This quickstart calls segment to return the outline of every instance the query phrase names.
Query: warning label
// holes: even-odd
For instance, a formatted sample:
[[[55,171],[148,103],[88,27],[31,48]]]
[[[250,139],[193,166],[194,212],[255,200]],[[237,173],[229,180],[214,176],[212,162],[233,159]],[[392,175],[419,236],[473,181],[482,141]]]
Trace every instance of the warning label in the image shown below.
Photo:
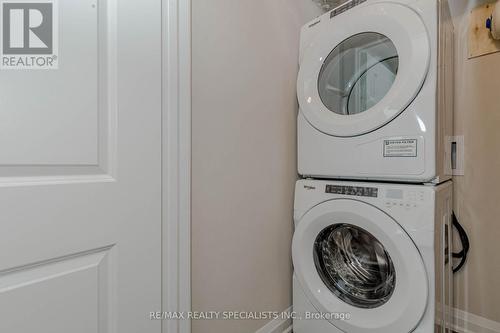
[[[417,157],[417,139],[399,139],[397,140],[384,140],[384,157]]]

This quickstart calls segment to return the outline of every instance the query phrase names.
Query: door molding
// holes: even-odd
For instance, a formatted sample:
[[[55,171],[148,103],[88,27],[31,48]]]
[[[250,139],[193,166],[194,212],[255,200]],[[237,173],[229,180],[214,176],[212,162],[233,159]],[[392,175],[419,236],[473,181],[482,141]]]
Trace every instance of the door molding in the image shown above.
[[[186,312],[191,310],[191,125],[191,0],[162,0],[162,86],[163,131],[162,182],[162,240],[162,312]],[[191,320],[167,320],[162,322],[162,333],[191,333]]]

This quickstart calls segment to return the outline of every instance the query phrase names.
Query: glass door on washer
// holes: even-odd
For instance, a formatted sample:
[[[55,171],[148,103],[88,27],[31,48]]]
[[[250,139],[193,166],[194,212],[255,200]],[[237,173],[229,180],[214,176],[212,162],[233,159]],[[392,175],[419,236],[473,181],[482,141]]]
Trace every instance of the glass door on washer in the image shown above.
[[[336,224],[328,227],[321,232],[316,239],[314,246],[314,259],[316,268],[322,280],[328,288],[332,292],[341,300],[355,307],[369,309],[378,307],[386,303],[393,293],[396,283],[396,274],[394,265],[390,256],[382,244],[372,235],[362,228],[348,224]]]

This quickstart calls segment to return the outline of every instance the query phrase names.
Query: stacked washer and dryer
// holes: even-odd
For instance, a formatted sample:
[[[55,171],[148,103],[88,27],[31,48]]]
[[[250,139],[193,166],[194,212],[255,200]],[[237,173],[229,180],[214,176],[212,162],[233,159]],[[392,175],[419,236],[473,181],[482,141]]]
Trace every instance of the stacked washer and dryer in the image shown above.
[[[452,199],[450,138],[452,133],[453,95],[453,28],[447,0],[352,0],[305,25],[301,32],[300,65],[297,88],[300,110],[298,118],[298,170],[303,179],[297,181],[295,198],[293,252],[294,273],[293,284],[294,310],[297,316],[293,325],[294,333],[419,333],[448,332],[446,323],[451,321],[449,308],[452,303],[451,232]]]

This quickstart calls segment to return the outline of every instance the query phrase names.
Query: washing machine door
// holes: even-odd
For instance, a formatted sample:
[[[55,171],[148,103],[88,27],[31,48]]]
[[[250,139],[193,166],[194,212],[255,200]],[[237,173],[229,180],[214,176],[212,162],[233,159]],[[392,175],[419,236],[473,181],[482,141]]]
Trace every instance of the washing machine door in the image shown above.
[[[404,229],[394,220],[382,211],[368,204],[355,200],[339,199],[325,202],[311,209],[300,221],[294,234],[292,250],[295,273],[301,286],[309,300],[319,312],[325,313],[328,320],[341,331],[353,333],[383,333],[392,332],[405,333],[412,332],[424,315],[428,296],[428,280],[424,264],[418,249]],[[335,313],[349,315],[349,320],[339,320]]]
[[[403,5],[392,3],[367,3],[358,6],[341,15],[332,17],[327,23],[321,22],[320,32],[305,52],[302,60],[298,78],[297,89],[301,111],[313,127],[328,135],[343,137],[350,137],[362,135],[380,128],[398,116],[414,99],[422,87],[429,68],[430,58],[430,43],[426,27],[417,13]]]

